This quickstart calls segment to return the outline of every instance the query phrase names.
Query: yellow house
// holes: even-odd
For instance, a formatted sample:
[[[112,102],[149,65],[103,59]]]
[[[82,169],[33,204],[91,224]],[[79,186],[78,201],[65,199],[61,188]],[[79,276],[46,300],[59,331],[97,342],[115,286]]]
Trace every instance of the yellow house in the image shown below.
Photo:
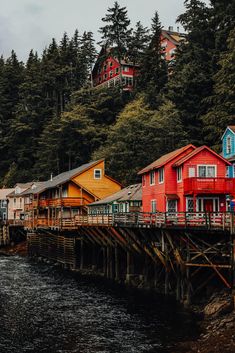
[[[60,228],[72,226],[76,223],[76,216],[88,213],[87,212],[87,205],[93,202],[106,197],[120,190],[121,188],[121,184],[105,174],[105,165],[104,160],[100,160],[91,162],[69,171],[60,174],[43,183],[34,189],[30,191],[30,195],[28,195],[28,199],[31,199],[32,205],[26,218],[28,223],[25,225],[29,228],[42,227],[48,228],[53,227]]]

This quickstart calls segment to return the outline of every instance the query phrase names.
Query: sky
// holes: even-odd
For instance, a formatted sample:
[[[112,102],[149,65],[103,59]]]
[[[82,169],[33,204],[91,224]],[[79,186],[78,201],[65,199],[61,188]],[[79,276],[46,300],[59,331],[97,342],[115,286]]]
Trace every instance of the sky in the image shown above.
[[[102,26],[101,18],[105,15],[107,8],[113,6],[114,0],[0,0],[0,52],[6,59],[13,48],[15,50],[19,59],[25,61],[31,49],[37,50],[40,56],[42,52],[54,36],[59,42],[64,32],[67,32],[69,36],[72,36],[76,28],[82,33],[91,30],[94,34],[95,40],[99,40],[98,28]],[[150,26],[153,15],[156,10],[158,11],[162,25],[166,28],[173,25],[176,30],[175,21],[178,15],[184,12],[183,0],[119,0],[119,5],[127,7],[132,26],[139,20],[146,26]]]

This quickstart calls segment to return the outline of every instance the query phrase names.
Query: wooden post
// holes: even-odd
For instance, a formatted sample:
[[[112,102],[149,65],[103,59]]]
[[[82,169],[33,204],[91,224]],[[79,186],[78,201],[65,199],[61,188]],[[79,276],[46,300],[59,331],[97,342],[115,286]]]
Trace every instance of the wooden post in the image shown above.
[[[187,285],[186,292],[186,305],[190,305],[191,301],[191,296],[190,279],[190,269],[188,265],[186,268],[186,287]],[[185,262],[189,263],[190,261],[190,252],[189,245],[187,242],[187,261]]]
[[[116,242],[115,247],[115,280],[118,281],[120,280],[120,275],[119,260],[118,244]]]
[[[164,289],[165,295],[168,295],[169,293],[169,278],[168,263],[168,245],[166,242],[165,247],[166,262],[165,273],[165,280]]]
[[[103,273],[104,277],[107,277],[107,260],[106,251],[106,247],[102,247],[103,257]]]
[[[132,253],[128,250],[127,249],[126,258],[126,282],[129,283],[131,282],[131,276],[133,273],[134,268],[133,268],[134,266],[133,261],[133,257]]]
[[[84,267],[84,241],[82,238],[80,241],[80,269],[81,271]]]

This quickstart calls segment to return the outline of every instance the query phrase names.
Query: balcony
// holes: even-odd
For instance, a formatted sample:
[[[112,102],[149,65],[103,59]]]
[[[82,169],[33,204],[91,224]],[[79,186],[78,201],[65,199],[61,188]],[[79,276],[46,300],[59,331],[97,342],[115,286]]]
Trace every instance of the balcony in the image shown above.
[[[76,207],[81,206],[87,204],[86,200],[82,199],[84,198],[79,198],[65,197],[67,198],[47,199],[43,199],[39,200],[38,205],[40,208],[53,207]]]
[[[188,195],[193,194],[235,194],[235,178],[205,178],[193,177],[191,178],[186,178],[184,181],[184,194]]]

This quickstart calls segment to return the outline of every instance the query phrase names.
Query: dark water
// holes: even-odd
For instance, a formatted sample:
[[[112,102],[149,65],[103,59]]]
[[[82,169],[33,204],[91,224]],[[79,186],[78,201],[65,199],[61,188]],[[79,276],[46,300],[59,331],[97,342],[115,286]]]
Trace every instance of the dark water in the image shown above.
[[[99,283],[92,280],[74,276],[60,272],[51,266],[31,263],[21,257],[0,257],[0,353],[112,353],[137,353],[174,352],[169,349],[170,342],[184,338],[193,328],[191,322],[186,314],[176,309],[176,304],[161,297],[151,297],[108,285],[103,282]]]

